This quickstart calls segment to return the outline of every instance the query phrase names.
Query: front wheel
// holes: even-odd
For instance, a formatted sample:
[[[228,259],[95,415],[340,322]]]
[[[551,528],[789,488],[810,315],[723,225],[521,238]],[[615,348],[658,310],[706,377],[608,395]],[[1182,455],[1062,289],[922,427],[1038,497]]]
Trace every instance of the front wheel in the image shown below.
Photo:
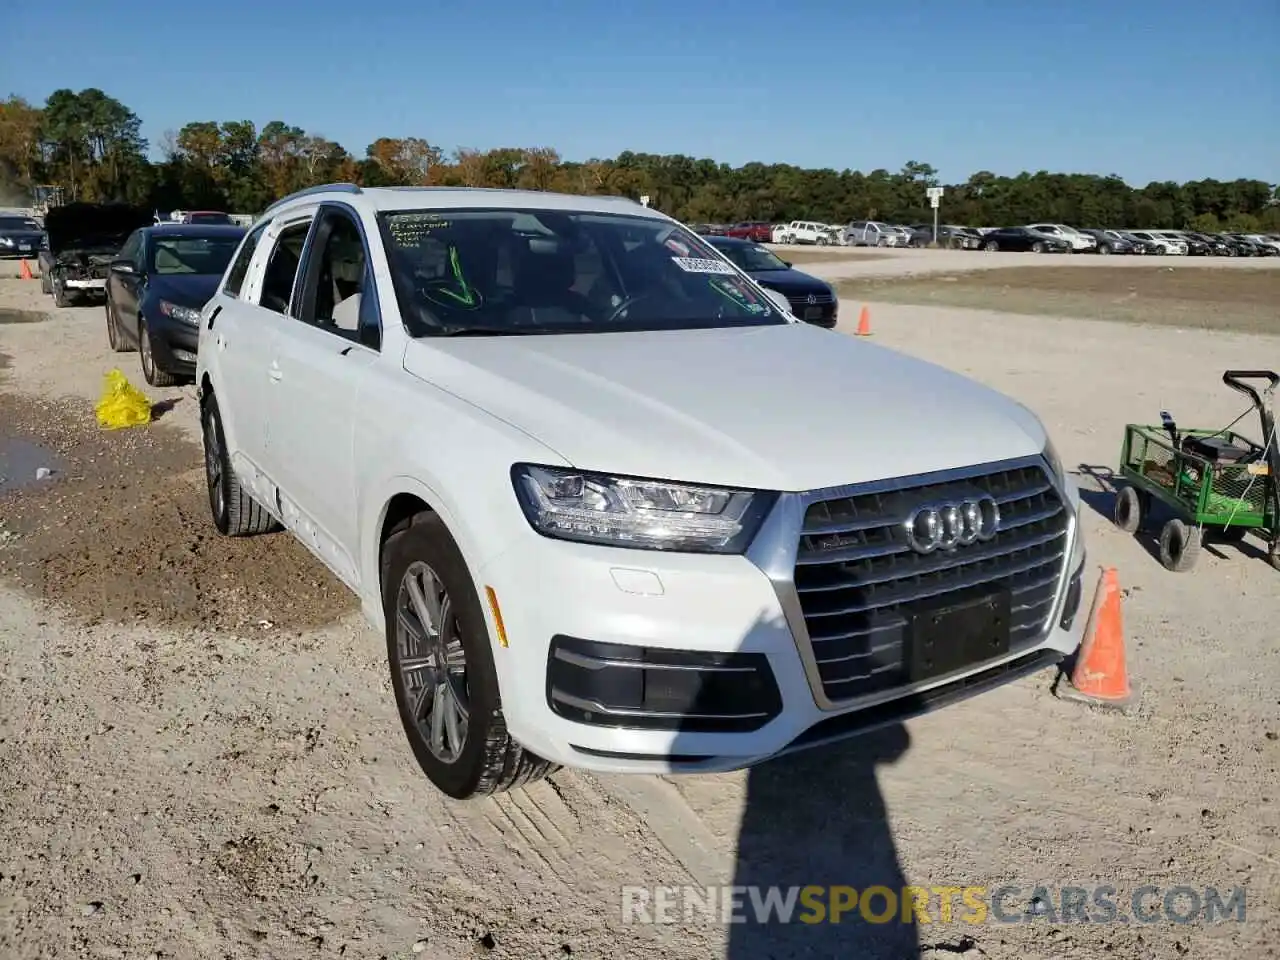
[[[1098,252],[1101,255],[1109,255],[1113,252],[1111,246],[1107,244],[1099,245]]]
[[[161,387],[174,386],[177,382],[177,378],[171,373],[160,368],[156,362],[151,335],[148,326],[140,316],[138,320],[139,346],[142,370],[147,383],[153,386]]]
[[[1168,569],[1175,572],[1184,572],[1191,569],[1197,561],[1201,545],[1201,532],[1198,527],[1187,524],[1179,518],[1169,519],[1161,531],[1159,542],[1160,562]]]
[[[1136,533],[1143,523],[1145,511],[1143,507],[1142,499],[1136,489],[1131,486],[1125,486],[1119,492],[1116,499],[1114,509],[1114,521],[1117,527],[1123,531],[1131,534]]]
[[[1044,243],[1036,241],[1038,242],[1033,243],[1031,249],[1032,252],[1038,254],[1043,253],[1045,249]]]
[[[381,564],[387,647],[392,685],[402,724],[417,762],[430,781],[444,794],[459,800],[500,792],[542,778],[555,769],[553,765],[522,748],[507,732],[487,625],[474,583],[455,541],[437,514],[424,511],[398,527],[384,545]]]
[[[995,240],[985,241],[983,248],[986,252],[997,252],[999,248],[998,244]]]

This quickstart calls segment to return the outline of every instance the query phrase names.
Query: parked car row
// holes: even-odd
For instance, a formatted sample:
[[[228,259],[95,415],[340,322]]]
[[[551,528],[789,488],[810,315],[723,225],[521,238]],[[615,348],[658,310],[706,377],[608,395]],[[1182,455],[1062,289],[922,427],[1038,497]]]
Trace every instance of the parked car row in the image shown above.
[[[936,245],[945,249],[1083,253],[1136,255],[1245,256],[1280,256],[1280,234],[1209,233],[1187,230],[1128,230],[1080,228],[1044,221],[1023,226],[976,227],[948,224],[934,224],[896,224],[886,221],[862,220],[839,226],[805,219],[774,225],[760,221],[746,221],[731,225],[697,224],[694,230],[708,237],[727,237],[781,245],[856,246],[887,248],[921,248]]]
[[[61,308],[90,300],[104,303],[108,342],[115,353],[139,351],[143,375],[149,384],[163,387],[195,375],[199,312],[212,295],[246,231],[241,227],[189,218],[162,222],[142,208],[127,205],[77,203],[51,208],[46,216],[47,247],[39,253],[42,289]]]

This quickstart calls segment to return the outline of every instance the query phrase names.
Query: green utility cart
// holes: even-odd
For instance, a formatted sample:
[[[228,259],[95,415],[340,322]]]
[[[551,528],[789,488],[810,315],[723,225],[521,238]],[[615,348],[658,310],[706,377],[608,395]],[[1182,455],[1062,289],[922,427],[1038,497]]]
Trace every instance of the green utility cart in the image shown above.
[[[1231,370],[1224,373],[1222,382],[1249,397],[1262,425],[1261,445],[1229,428],[1180,430],[1168,413],[1162,412],[1161,426],[1127,424],[1120,459],[1120,474],[1126,483],[1118,490],[1114,519],[1117,527],[1135,534],[1149,517],[1154,501],[1160,501],[1173,516],[1161,527],[1159,542],[1160,561],[1168,570],[1185,571],[1194,567],[1205,534],[1227,541],[1240,541],[1252,530],[1265,542],[1270,565],[1280,570],[1280,446],[1277,442],[1274,397],[1280,377],[1276,372]],[[1259,389],[1245,381],[1266,381],[1268,385]]]

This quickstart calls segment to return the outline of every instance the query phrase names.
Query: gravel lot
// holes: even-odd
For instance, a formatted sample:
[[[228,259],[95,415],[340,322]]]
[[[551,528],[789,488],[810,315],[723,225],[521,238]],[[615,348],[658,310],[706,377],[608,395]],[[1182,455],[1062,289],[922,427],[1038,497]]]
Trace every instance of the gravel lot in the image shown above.
[[[1044,417],[1068,466],[1078,466],[1090,505],[1084,517],[1093,562],[1119,568],[1131,670],[1143,696],[1132,716],[1091,710],[1054,699],[1044,673],[861,742],[732,774],[692,778],[603,778],[565,771],[525,793],[462,806],[441,801],[416,771],[395,718],[381,641],[358,620],[346,592],[285,537],[219,542],[205,518],[192,388],[147,391],[165,411],[151,428],[100,434],[91,414],[103,374],[115,363],[141,385],[136,355],[109,354],[100,307],[53,311],[35,283],[0,280],[0,311],[52,311],[45,321],[0,312],[0,442],[0,464],[47,459],[55,474],[37,483],[25,472],[0,489],[0,837],[0,955],[6,958],[627,957],[756,959],[793,957],[1244,958],[1272,955],[1280,932],[1280,683],[1280,580],[1251,544],[1212,547],[1193,574],[1167,574],[1150,555],[1150,544],[1113,529],[1103,477],[1118,455],[1122,424],[1170,410],[1182,423],[1226,424],[1243,406],[1219,381],[1223,368],[1280,363],[1280,338],[869,301],[875,339],[967,373],[1010,393]],[[1035,885],[1114,885],[1121,900],[1141,885],[1247,888],[1247,923],[939,923],[820,926],[622,925],[621,885],[712,883],[1018,886],[1008,910],[1029,905]],[[1015,266],[1131,268],[1137,259],[913,251],[804,265],[830,280]],[[1274,269],[1274,261],[1177,261],[1199,271]],[[847,302],[843,324],[852,333],[858,302]]]

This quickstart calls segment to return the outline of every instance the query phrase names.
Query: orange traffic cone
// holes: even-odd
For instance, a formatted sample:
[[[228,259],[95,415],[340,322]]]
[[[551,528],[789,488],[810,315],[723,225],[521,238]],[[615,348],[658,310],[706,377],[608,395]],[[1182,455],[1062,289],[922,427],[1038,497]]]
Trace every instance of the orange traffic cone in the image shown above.
[[[1134,702],[1135,693],[1127,674],[1120,586],[1115,567],[1108,567],[1102,572],[1082,641],[1071,676],[1061,691],[1055,690],[1062,698],[1105,706],[1124,707]]]
[[[856,335],[864,337],[871,335],[870,322],[870,315],[868,307],[864,304],[861,309],[859,319]]]
[[[27,261],[24,257],[20,262],[20,267],[19,278],[25,280],[30,280],[35,279]]]

